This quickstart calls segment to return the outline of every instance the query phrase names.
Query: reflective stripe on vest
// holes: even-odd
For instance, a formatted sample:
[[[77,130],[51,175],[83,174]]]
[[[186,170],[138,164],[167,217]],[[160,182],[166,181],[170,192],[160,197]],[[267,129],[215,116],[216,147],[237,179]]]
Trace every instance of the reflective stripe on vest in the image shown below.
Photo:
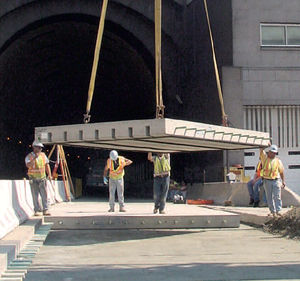
[[[260,161],[257,166],[256,169],[257,178],[261,177],[262,165],[261,161]]]
[[[169,173],[171,170],[170,164],[168,159],[164,158],[166,157],[164,155],[160,160],[159,157],[155,157],[154,164],[154,176],[164,176],[169,175]]]
[[[46,177],[45,167],[47,162],[47,158],[45,154],[41,152],[37,159],[35,159],[34,164],[33,163],[32,167],[28,168],[28,176],[34,178],[38,179],[42,179]],[[34,156],[32,153],[29,156],[31,162],[33,160]]]
[[[120,156],[119,155],[118,162],[119,160],[119,165],[116,170],[114,167],[115,165],[113,160],[109,159],[110,163],[109,165],[110,173],[110,178],[115,179],[119,179],[123,177],[125,173],[124,169],[125,165],[125,158]]]
[[[266,179],[276,179],[278,178],[279,168],[279,159],[277,158],[273,159],[273,161],[268,157],[263,164],[263,166],[261,172],[261,176]]]

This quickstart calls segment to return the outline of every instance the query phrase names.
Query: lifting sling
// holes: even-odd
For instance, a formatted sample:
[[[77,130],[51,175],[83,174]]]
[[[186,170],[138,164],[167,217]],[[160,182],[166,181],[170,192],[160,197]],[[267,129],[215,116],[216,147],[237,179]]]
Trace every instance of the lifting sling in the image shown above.
[[[222,114],[222,122],[223,126],[228,126],[228,117],[225,112],[223,97],[222,89],[221,84],[218,66],[216,56],[214,42],[211,25],[210,20],[207,3],[207,0],[203,0],[206,16],[209,32],[210,39],[211,43],[212,52],[214,68],[215,72],[217,86],[219,98]]]
[[[97,71],[99,59],[102,40],[105,22],[106,13],[108,4],[108,0],[103,0],[102,8],[101,13],[99,24],[97,37],[95,50],[94,53],[94,57],[91,76],[90,80],[86,110],[86,114],[84,114],[84,123],[89,123],[91,118],[90,113],[91,107],[94,91],[95,86],[95,82]]]
[[[155,32],[155,67],[156,99],[156,118],[159,119],[164,118],[165,107],[163,103],[162,86],[162,77],[161,54],[161,29],[162,25],[161,21],[162,17],[162,0],[154,0],[154,10]],[[105,22],[106,13],[108,4],[108,0],[103,0],[102,8],[101,13],[99,24],[94,56],[93,64],[90,81],[86,109],[86,114],[84,114],[84,123],[89,123],[91,118],[90,113],[93,97],[95,85],[95,81],[97,72],[98,65],[103,34]],[[212,51],[213,61],[215,73],[218,92],[222,115],[222,122],[223,126],[228,126],[228,117],[225,112],[224,105],[223,96],[219,72],[216,55],[215,51],[214,42],[210,20],[208,11],[207,0],[203,0],[208,26],[211,45]]]

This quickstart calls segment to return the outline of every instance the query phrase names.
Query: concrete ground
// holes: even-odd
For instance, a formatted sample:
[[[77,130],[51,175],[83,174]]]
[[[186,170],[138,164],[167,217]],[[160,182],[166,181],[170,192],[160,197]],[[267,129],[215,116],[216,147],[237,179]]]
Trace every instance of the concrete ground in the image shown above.
[[[270,235],[252,227],[242,225],[239,229],[175,230],[62,230],[51,232],[46,242],[35,259],[26,277],[25,281],[68,281],[87,280],[92,281],[96,280],[107,281],[155,281],[162,280],[166,281],[233,280],[296,280],[300,279],[300,241],[294,241]]]

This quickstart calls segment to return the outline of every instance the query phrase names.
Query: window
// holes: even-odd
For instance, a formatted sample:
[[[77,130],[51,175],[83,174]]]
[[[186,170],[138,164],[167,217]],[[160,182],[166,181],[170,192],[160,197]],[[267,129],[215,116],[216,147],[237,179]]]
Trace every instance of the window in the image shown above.
[[[255,156],[255,152],[246,152],[245,151],[244,156]]]
[[[248,166],[244,167],[244,170],[248,171],[255,170],[256,170],[256,167],[254,166]]]
[[[287,26],[287,45],[295,46],[300,46],[300,26]]]
[[[261,24],[261,46],[264,47],[300,47],[300,24]]]

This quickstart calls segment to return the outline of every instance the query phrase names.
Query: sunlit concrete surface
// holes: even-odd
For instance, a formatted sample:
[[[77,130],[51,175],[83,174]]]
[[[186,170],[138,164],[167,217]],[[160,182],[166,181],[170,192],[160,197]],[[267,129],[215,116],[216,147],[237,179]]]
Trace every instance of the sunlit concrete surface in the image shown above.
[[[216,280],[297,280],[300,275],[300,242],[277,237],[247,226],[243,226],[237,229],[183,230],[89,230],[53,231],[48,237],[46,243],[36,257],[26,277],[25,281],[51,281],[55,280],[74,281],[80,280],[123,281],[153,281],[162,280],[183,281]]]
[[[45,217],[46,221],[55,223],[51,229],[133,229],[158,228],[162,229],[171,228],[209,228],[220,227],[224,228],[233,227],[239,227],[240,223],[240,215],[220,210],[212,210],[194,205],[179,204],[167,203],[165,215],[153,214],[154,203],[150,201],[128,201],[126,204],[127,213],[122,213],[118,212],[118,205],[116,205],[114,213],[108,213],[108,202],[104,201],[94,200],[89,201],[85,200],[76,200],[70,203],[63,203],[55,205],[51,210],[52,217]]]

